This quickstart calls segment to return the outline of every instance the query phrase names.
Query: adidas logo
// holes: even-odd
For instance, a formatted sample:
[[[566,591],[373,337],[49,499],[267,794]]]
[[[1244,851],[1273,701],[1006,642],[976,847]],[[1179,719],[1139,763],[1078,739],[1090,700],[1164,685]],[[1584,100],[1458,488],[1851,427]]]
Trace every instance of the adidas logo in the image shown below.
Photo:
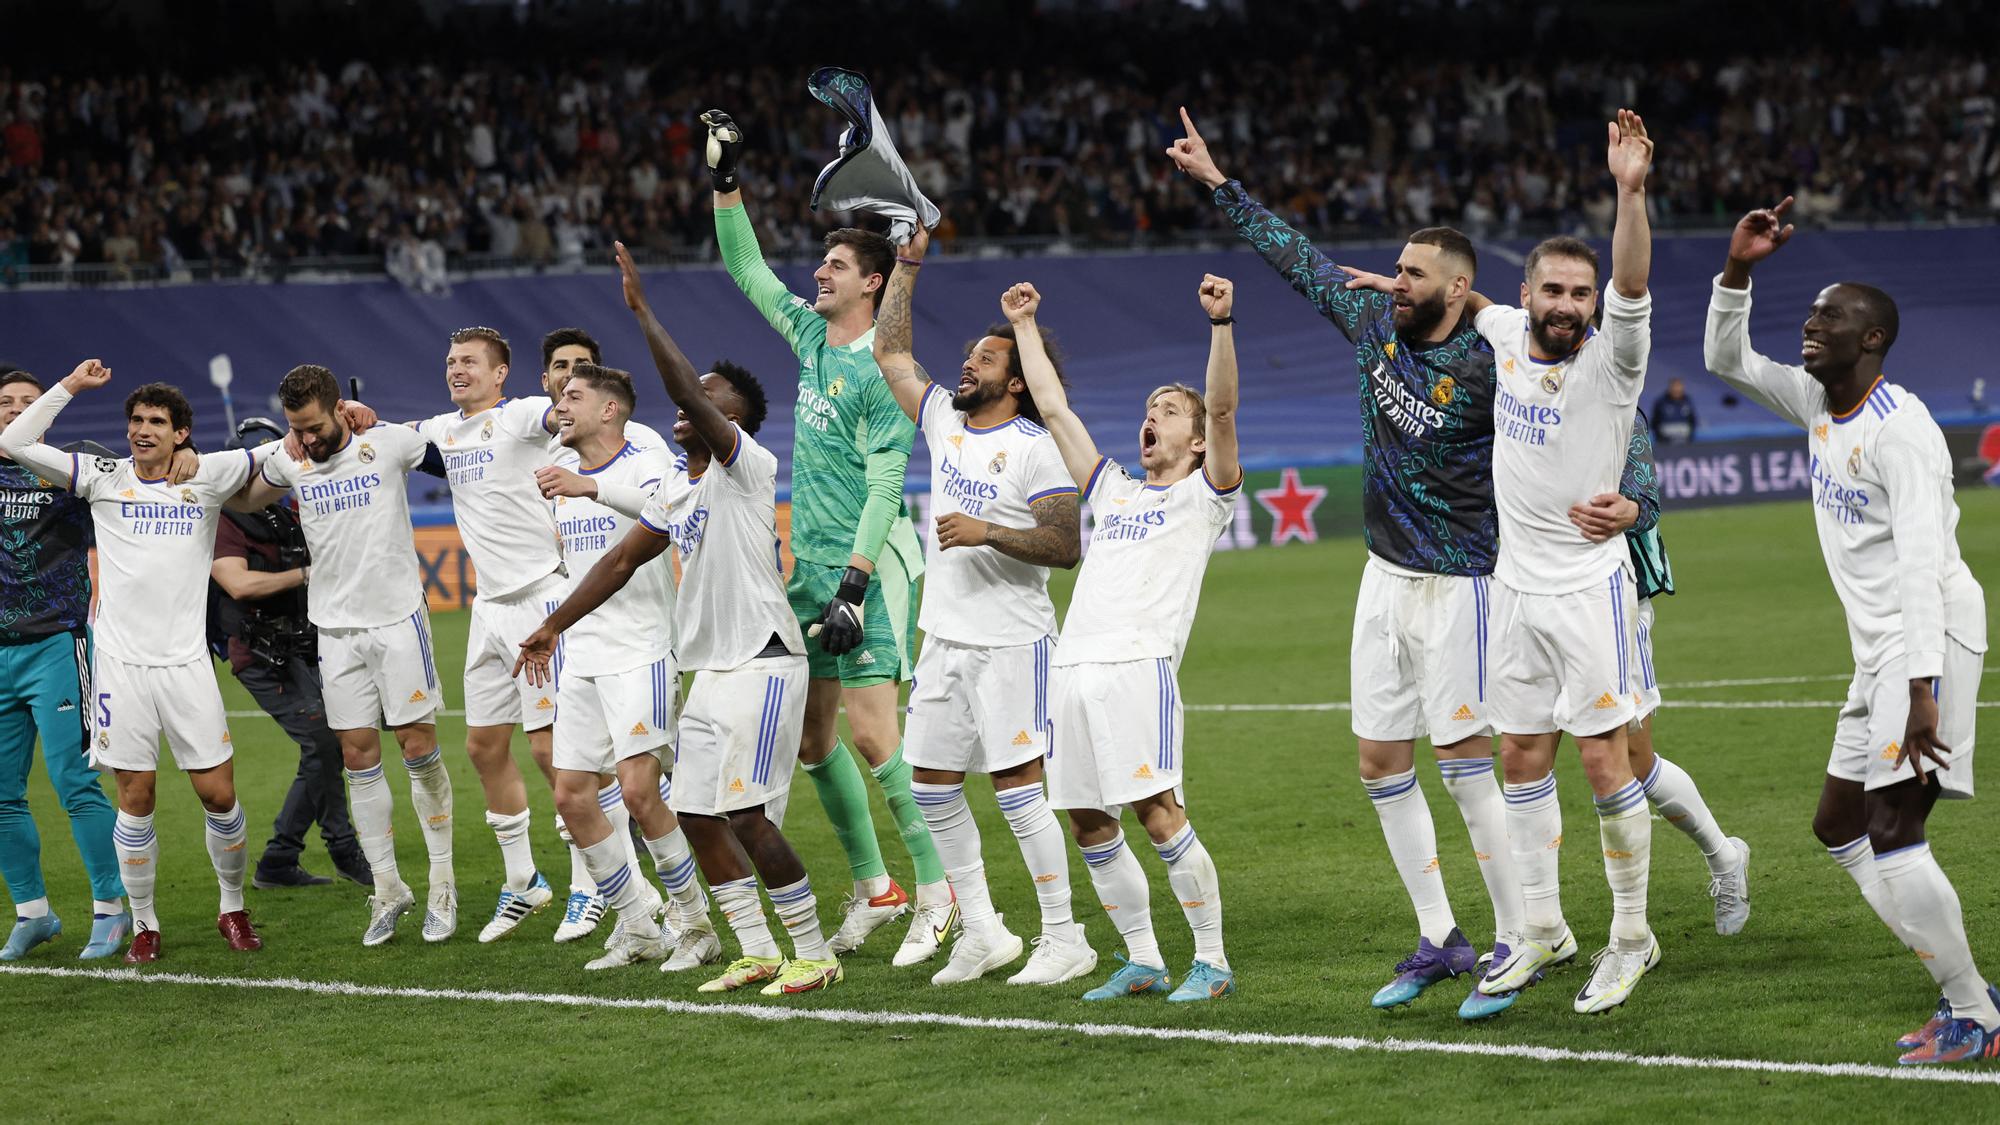
[[[1205,900],[1182,900],[1181,905],[1186,908],[1198,908],[1205,905]]]
[[[133,857],[121,861],[128,866],[145,866],[149,864],[150,860],[144,857]]]
[[[1605,849],[1603,852],[1604,858],[1621,860],[1633,858],[1634,853],[1628,851],[1612,849]]]
[[[1439,871],[1441,867],[1440,860],[1436,857],[1432,857],[1428,862],[1423,869],[1423,873],[1427,874]]]
[[[136,499],[136,494],[134,490],[130,489],[127,489],[120,492],[121,498],[128,499]]]
[[[232,738],[230,733],[225,729],[221,737],[222,744],[227,745],[232,744]]]
[[[1492,857],[1490,854],[1475,850],[1473,854],[1477,860],[1483,862],[1490,861]]]
[[[952,435],[947,439],[954,448],[961,448],[964,439],[963,435]]]
[[[1055,873],[1049,873],[1034,876],[1033,881],[1038,884],[1055,882],[1060,877]]]
[[[427,817],[427,823],[432,826],[438,826],[449,825],[451,818],[450,814],[439,814]]]
[[[1563,841],[1563,836],[1558,834],[1547,846],[1547,850],[1555,850],[1559,849]]]
[[[1473,721],[1476,717],[1468,705],[1461,705],[1452,716],[1453,721]]]
[[[629,733],[634,736],[642,736],[648,733],[648,729],[643,722],[636,722]]]
[[[65,699],[59,705],[56,709],[58,713],[63,713],[72,712],[75,707],[74,701]]]
[[[729,787],[729,791],[733,793],[743,793],[745,789],[742,779],[739,777],[732,780]]]
[[[1926,961],[1935,960],[1936,956],[1934,953],[1912,947],[1912,951],[1918,956],[1920,960]]]
[[[246,843],[240,842],[225,847],[225,852],[235,852],[242,851]]]
[[[1818,439],[1822,441],[1827,440],[1829,429],[1829,424],[1823,423],[1814,428],[1814,432]]]
[[[1593,705],[1594,709],[1615,709],[1618,705],[1618,701],[1610,692],[1604,692],[1596,701]]]
[[[426,693],[421,690],[414,690],[408,700],[410,703],[424,702],[427,698]]]
[[[871,651],[862,651],[856,659],[855,664],[863,666],[875,664],[875,657]]]
[[[1892,761],[1896,759],[1900,752],[1900,743],[1891,741],[1881,754],[1882,760]]]
[[[536,705],[537,711],[544,711],[553,709],[554,704],[548,697],[544,696],[539,699]]]
[[[1145,764],[1141,764],[1132,774],[1133,779],[1149,779],[1154,776],[1149,766]]]
[[[1019,731],[1012,741],[1012,744],[1016,746],[1023,746],[1032,745],[1033,740],[1029,734],[1024,729]]]
[[[1512,373],[1515,369],[1515,362],[1512,358],[1508,358],[1503,361],[1502,365],[1507,372]]]

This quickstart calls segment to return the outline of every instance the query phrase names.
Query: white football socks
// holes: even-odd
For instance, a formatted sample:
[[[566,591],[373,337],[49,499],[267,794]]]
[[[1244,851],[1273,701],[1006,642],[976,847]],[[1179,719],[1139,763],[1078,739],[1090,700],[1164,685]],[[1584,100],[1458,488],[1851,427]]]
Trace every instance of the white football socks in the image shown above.
[[[526,891],[533,881],[536,869],[529,837],[530,814],[526,811],[515,814],[499,814],[489,810],[485,815],[486,821],[493,830],[502,855],[504,870],[504,888],[518,893]]]
[[[617,912],[620,924],[646,937],[657,937],[660,931],[653,917],[660,904],[659,894],[650,882],[636,875],[619,842],[608,836],[595,844],[578,849],[589,869],[594,882],[593,891],[604,897],[611,908]]]
[[[410,780],[412,804],[422,830],[429,862],[430,886],[454,882],[453,823],[453,792],[449,773],[442,760],[442,748],[435,748],[428,754],[416,760],[405,759],[404,764]],[[372,854],[367,854],[372,868],[374,861]]]
[[[1621,952],[1638,952],[1646,949],[1651,933],[1647,919],[1647,899],[1650,863],[1651,815],[1642,785],[1635,779],[1609,795],[1595,798],[1606,877],[1611,890],[1614,911],[1609,933],[1613,943]]]
[[[1828,848],[1828,853],[1855,881],[1861,894],[1898,943],[1907,947],[1909,940],[1897,919],[1897,910],[1893,895],[1883,881],[1869,836],[1864,835],[1846,844]]]
[[[645,840],[645,846],[653,863],[657,877],[675,904],[682,919],[707,918],[708,901],[698,876],[697,864],[682,829],[678,826],[662,837]]]
[[[1456,804],[1466,827],[1494,912],[1496,941],[1518,938],[1524,923],[1524,908],[1520,884],[1507,834],[1506,804],[1495,776],[1494,760],[1490,757],[1437,760],[1444,786]]]
[[[244,878],[248,864],[246,821],[239,803],[222,813],[208,813],[205,818],[205,841],[218,882],[220,893],[219,914],[244,910]]]
[[[1182,907],[1193,934],[1196,959],[1224,971],[1229,969],[1222,938],[1222,904],[1217,868],[1189,822],[1167,842],[1154,845],[1160,857],[1167,863],[1170,883]]]
[[[997,791],[996,799],[1014,835],[1035,889],[1040,909],[1043,934],[1065,941],[1073,941],[1075,935],[1069,860],[1061,827],[1048,804],[1041,784],[1036,783]]]
[[[376,895],[385,899],[394,898],[403,888],[394,849],[392,816],[393,796],[384,776],[383,765],[378,764],[365,770],[345,770],[349,788],[349,808],[359,847],[368,863],[373,877]]]
[[[743,956],[778,960],[782,955],[768,926],[754,876],[738,880],[712,884],[712,892],[716,903],[738,939]]]
[[[1096,893],[1126,945],[1128,959],[1132,964],[1164,970],[1165,963],[1155,937],[1150,910],[1149,888],[1144,871],[1137,858],[1126,846],[1122,832],[1110,841],[1081,848]]]
[[[120,861],[121,875],[138,930],[158,931],[159,923],[155,902],[159,850],[152,815],[136,816],[121,810],[116,812],[113,836],[114,847]]]
[[[770,888],[770,895],[774,908],[792,940],[796,960],[827,961],[835,959],[824,938],[817,914],[816,900],[808,877],[786,886]]]
[[[1456,925],[1443,882],[1438,858],[1434,823],[1413,769],[1385,777],[1361,780],[1380,821],[1392,862],[1416,911],[1421,936],[1441,947]]]
[[[1524,910],[1523,937],[1548,943],[1560,938],[1566,929],[1560,901],[1559,850],[1562,839],[1561,810],[1557,799],[1555,776],[1552,771],[1543,778],[1523,784],[1505,783],[1506,820],[1510,845],[1521,885]]]
[[[982,858],[980,832],[964,797],[962,784],[940,784],[912,782],[912,795],[923,816],[959,906],[961,923],[968,930],[982,931],[997,924]]]
[[[1641,784],[1645,794],[1664,819],[1692,839],[1700,849],[1713,875],[1723,876],[1733,869],[1738,858],[1707,806],[1692,778],[1677,765],[1656,754],[1654,768]]]
[[[1986,981],[1975,966],[1966,935],[1960,901],[1953,886],[1933,856],[1928,843],[1921,843],[1879,855],[1876,862],[1883,881],[1892,893],[1908,943],[1940,987],[1956,1018],[1976,1020],[1989,1031],[2000,1027],[2000,1014],[1988,993]]]

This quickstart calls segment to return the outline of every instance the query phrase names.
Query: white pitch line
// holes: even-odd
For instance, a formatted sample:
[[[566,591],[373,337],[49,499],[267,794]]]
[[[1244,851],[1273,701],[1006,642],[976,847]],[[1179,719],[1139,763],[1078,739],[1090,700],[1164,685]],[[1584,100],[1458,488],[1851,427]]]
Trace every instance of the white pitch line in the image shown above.
[[[1853,679],[1853,672],[1849,673],[1801,676],[1783,676],[1692,681],[1661,684],[1663,690],[1784,685],[1833,682],[1846,683]],[[1990,676],[2000,671],[2000,665],[1983,667],[1981,676]]]
[[[1832,1064],[1676,1055],[1646,1055],[1615,1051],[1586,1051],[1521,1044],[1241,1032],[1204,1028],[1151,1027],[1104,1023],[1077,1023],[1025,1018],[989,1018],[937,1013],[771,1006],[736,1003],[702,1003],[661,998],[617,998],[567,994],[373,986],[347,982],[275,978],[234,978],[123,970],[5,965],[0,973],[138,984],[168,984],[286,991],[347,998],[390,998],[658,1011],[695,1016],[731,1016],[774,1023],[799,1021],[849,1025],[924,1026],[961,1029],[1073,1034],[1091,1037],[1203,1042],[1231,1046],[1285,1047],[1344,1052],[1414,1053],[1514,1058],[1540,1062],[1600,1063],[1658,1069],[1752,1072],[1822,1077],[2000,1086],[2000,1071],[1964,1069],[1906,1068],[1850,1063]]]

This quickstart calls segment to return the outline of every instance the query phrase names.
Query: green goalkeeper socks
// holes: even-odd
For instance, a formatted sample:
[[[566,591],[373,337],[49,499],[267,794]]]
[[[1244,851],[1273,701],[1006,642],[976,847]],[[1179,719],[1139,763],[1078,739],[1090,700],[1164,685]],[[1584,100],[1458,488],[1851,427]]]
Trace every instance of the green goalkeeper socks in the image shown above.
[[[836,742],[833,752],[820,763],[803,765],[815,787],[838,840],[847,856],[853,879],[859,882],[886,876],[887,872],[875,834],[864,780],[853,755],[844,743]],[[909,793],[909,769],[904,767],[902,790],[904,801],[915,809]],[[893,761],[900,763],[900,755]]]
[[[901,745],[886,762],[872,770],[882,789],[889,809],[913,862],[917,885],[924,886],[942,882],[946,877],[928,827],[913,796],[911,787],[912,769],[905,760]]]

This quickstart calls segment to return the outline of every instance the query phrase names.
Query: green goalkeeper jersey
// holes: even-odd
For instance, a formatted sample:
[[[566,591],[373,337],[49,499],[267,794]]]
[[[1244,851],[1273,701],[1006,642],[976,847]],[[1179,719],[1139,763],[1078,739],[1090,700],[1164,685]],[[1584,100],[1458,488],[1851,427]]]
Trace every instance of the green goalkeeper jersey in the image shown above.
[[[862,533],[872,482],[882,504],[892,504],[893,523],[885,522],[887,547],[895,549],[913,575],[921,570],[921,554],[902,494],[904,473],[917,431],[882,378],[872,351],[873,329],[845,347],[827,343],[827,323],[806,301],[790,292],[764,262],[752,226],[742,206],[714,211],[719,248],[731,276],[761,314],[784,336],[799,362],[791,493],[791,550],[798,560],[843,567],[857,551],[873,561],[885,543],[879,531],[873,536]],[[871,483],[868,462],[871,455],[887,455],[894,460],[893,499],[882,460]]]

